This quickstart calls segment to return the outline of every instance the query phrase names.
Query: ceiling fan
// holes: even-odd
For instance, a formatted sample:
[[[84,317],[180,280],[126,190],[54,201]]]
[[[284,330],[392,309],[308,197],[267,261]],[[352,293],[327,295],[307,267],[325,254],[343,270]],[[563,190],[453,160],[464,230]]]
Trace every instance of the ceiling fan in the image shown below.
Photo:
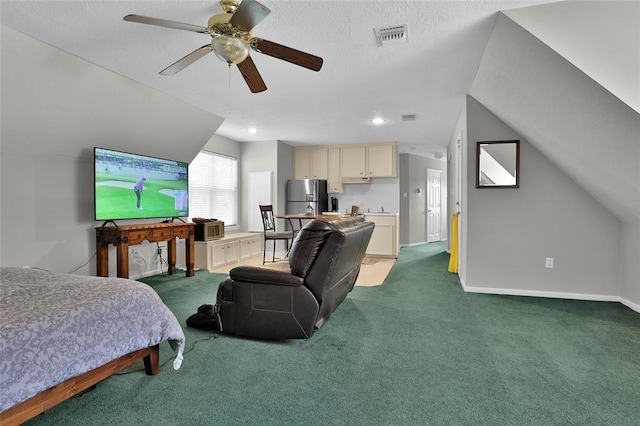
[[[220,59],[228,64],[236,64],[239,70],[252,93],[258,93],[268,89],[249,54],[250,50],[280,59],[314,71],[319,71],[324,63],[322,58],[273,42],[261,38],[253,37],[251,30],[271,12],[268,8],[255,0],[244,0],[240,3],[235,0],[219,0],[223,13],[211,16],[206,27],[163,19],[131,14],[122,18],[126,21],[177,29],[211,35],[212,42],[199,48],[160,71],[160,75],[173,75],[180,71],[212,51]]]

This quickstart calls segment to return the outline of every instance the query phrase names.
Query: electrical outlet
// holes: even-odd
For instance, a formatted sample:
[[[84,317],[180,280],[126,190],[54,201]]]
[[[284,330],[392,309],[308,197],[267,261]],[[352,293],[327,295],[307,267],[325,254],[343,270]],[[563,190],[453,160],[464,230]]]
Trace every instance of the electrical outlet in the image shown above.
[[[548,269],[552,269],[554,266],[554,258],[548,257],[545,260],[545,267]]]

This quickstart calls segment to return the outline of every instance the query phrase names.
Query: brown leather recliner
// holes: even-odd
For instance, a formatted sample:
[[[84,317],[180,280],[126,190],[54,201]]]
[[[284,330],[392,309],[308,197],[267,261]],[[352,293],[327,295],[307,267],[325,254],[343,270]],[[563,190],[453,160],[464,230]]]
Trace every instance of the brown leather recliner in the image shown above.
[[[289,263],[278,266],[242,266],[231,269],[230,276],[220,283],[218,290],[218,301],[223,332],[250,337],[268,339],[294,339],[311,337],[315,331],[323,326],[354,286],[368,244],[374,228],[374,223],[364,221],[363,216],[344,219],[314,219],[301,229],[294,241],[289,256]]]

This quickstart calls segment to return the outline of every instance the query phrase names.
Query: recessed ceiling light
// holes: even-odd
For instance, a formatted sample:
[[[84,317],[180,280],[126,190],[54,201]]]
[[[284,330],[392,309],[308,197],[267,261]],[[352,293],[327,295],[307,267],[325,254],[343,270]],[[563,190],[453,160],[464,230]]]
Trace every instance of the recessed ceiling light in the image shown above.
[[[384,118],[380,117],[376,117],[371,120],[371,122],[375,125],[380,125],[384,123],[385,122]]]
[[[255,134],[257,133],[257,129],[253,127],[252,127],[248,129],[248,132],[251,134]]]

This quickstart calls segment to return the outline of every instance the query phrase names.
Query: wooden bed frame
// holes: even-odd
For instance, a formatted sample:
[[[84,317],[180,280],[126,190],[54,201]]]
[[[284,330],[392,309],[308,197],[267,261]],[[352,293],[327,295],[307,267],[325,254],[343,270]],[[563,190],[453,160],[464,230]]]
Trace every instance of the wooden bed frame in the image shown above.
[[[0,414],[0,425],[5,426],[19,425],[36,416],[67,399],[83,391],[143,358],[146,375],[157,375],[160,369],[159,360],[159,344],[155,346],[139,350],[125,355],[93,370],[69,379],[46,390],[17,405],[10,408]]]

